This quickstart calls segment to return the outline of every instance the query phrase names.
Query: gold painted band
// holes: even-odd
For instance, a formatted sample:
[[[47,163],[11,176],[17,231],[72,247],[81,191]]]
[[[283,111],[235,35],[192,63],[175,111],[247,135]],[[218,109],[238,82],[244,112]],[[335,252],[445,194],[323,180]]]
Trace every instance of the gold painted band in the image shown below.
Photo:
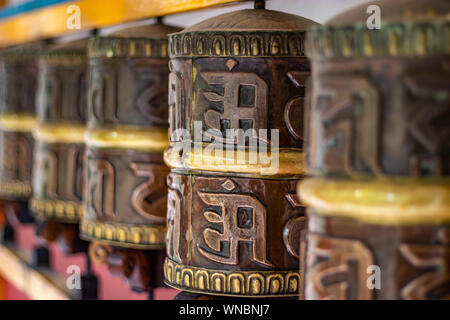
[[[86,218],[83,218],[80,224],[80,237],[89,241],[97,241],[121,247],[144,249],[152,249],[165,248],[166,226],[164,225],[143,225],[145,224],[135,225],[116,222],[114,223],[108,223],[100,221],[91,221]]]
[[[301,149],[290,149],[286,148],[276,149],[267,149],[267,152],[262,152],[250,150],[230,150],[214,149],[205,144],[193,144],[191,148],[184,152],[182,148],[174,147],[169,147],[164,154],[164,160],[167,166],[176,169],[197,170],[219,172],[228,172],[261,175],[300,175],[304,174],[303,153]]]
[[[41,199],[37,197],[32,197],[30,200],[29,206],[34,215],[42,220],[59,221],[67,223],[79,223],[80,219],[84,214],[84,208],[83,204],[79,202],[59,200],[53,200]]]
[[[164,271],[165,283],[170,286],[180,290],[211,295],[232,296],[264,297],[298,296],[299,292],[301,278],[298,270],[254,270],[250,271],[238,270],[223,270],[213,269],[184,265],[174,261],[166,257],[164,264]]]
[[[113,128],[89,128],[86,135],[85,140],[88,147],[105,148],[133,149],[149,151],[159,151],[161,152],[167,148],[169,144],[168,139],[168,132],[166,128],[139,128],[128,126],[116,126]]]
[[[86,125],[64,124],[47,124],[45,125],[39,125],[36,129],[33,134],[35,139],[38,141],[50,143],[84,143],[86,130]]]
[[[17,114],[4,114],[0,116],[0,130],[4,131],[21,132],[32,132],[36,127],[38,122],[37,117],[33,115]]]
[[[350,218],[373,224],[386,225],[437,225],[450,223],[450,180],[432,181],[406,178],[402,179],[363,181],[343,181],[319,179],[307,179],[299,182],[298,191],[301,201],[312,209],[314,213],[325,216]]]

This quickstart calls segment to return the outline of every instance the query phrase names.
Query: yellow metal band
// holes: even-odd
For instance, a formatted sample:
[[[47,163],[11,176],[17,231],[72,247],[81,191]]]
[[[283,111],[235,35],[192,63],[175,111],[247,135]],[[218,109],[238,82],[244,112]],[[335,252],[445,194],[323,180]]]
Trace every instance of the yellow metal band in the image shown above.
[[[180,264],[166,257],[164,268],[165,283],[170,286],[185,291],[196,292],[214,295],[231,296],[268,297],[295,296],[299,295],[300,281],[300,273],[296,270],[276,270],[270,271],[262,270],[246,271],[238,270],[234,271],[226,270],[219,270],[190,266]]]
[[[33,115],[11,114],[4,114],[0,116],[0,130],[6,131],[21,132],[32,132],[36,127],[38,122],[37,117]]]
[[[33,196],[30,201],[30,209],[33,211],[34,215],[44,220],[59,221],[69,223],[79,223],[79,221],[84,214],[84,209],[83,204],[79,202],[56,200],[39,199]]]
[[[235,150],[218,152],[214,149],[208,150],[208,145],[194,144],[188,153],[183,153],[181,149],[171,147],[166,150],[164,154],[164,160],[167,166],[176,169],[198,170],[220,172],[226,172],[241,173],[257,175],[275,175],[292,176],[304,174],[303,155],[302,150],[298,149],[277,149],[276,151],[268,149],[267,154],[263,157],[261,152],[248,150],[238,151]]]
[[[64,124],[47,124],[45,125],[39,125],[34,132],[34,138],[39,141],[43,142],[52,143],[84,143],[86,130],[86,125]]]
[[[16,180],[8,180],[6,181],[0,181],[0,196],[4,197],[21,198],[27,198],[31,196],[32,192],[32,188],[30,183]]]
[[[87,132],[85,141],[88,147],[106,148],[135,149],[147,151],[159,151],[161,152],[167,148],[169,143],[168,140],[168,132],[166,128],[144,128],[146,129],[128,126],[117,126],[113,128],[90,128]]]
[[[82,219],[80,226],[80,237],[89,241],[99,241],[121,247],[143,249],[157,249],[164,248],[165,244],[166,230],[166,225],[136,225],[120,223],[106,223],[98,221],[90,221],[86,219]]]
[[[382,225],[434,225],[450,223],[450,181],[434,182],[425,180],[407,179],[385,181],[381,180],[369,181],[342,181],[319,179],[307,179],[299,183],[298,191],[301,201],[308,206],[316,213],[320,215],[358,219],[364,222]]]

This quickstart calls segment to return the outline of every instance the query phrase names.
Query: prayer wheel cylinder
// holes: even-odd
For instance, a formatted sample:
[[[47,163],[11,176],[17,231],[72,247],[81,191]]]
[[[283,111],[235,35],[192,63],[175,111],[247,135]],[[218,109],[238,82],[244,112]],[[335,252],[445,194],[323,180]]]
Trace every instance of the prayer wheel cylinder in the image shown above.
[[[37,99],[37,110],[38,124],[34,135],[36,143],[34,152],[33,181],[33,196],[30,202],[30,208],[39,221],[38,234],[48,241],[56,241],[62,238],[65,248],[69,252],[76,252],[86,247],[85,243],[80,241],[78,236],[79,230],[78,225],[84,212],[82,202],[85,155],[84,137],[86,129],[87,97],[87,40],[83,39],[62,44],[55,44],[40,55],[39,64],[39,75]]]
[[[167,256],[164,268],[166,284],[184,291],[215,295],[247,297],[281,297],[298,295],[301,279],[298,269],[298,252],[300,233],[305,225],[304,208],[295,195],[296,183],[303,175],[302,152],[302,123],[295,116],[303,112],[304,93],[310,69],[304,50],[305,29],[315,22],[290,14],[264,9],[261,2],[257,0],[255,9],[232,12],[209,19],[170,36],[170,66],[169,99],[170,145],[165,154],[165,161],[170,166],[167,223]]]
[[[32,133],[36,125],[35,96],[37,85],[37,61],[38,51],[42,47],[39,42],[27,45],[19,46],[2,49],[0,53],[0,158],[0,196],[5,214],[11,213],[10,218],[16,218],[21,222],[27,223],[34,221],[28,210],[28,201],[32,193],[31,180],[33,149],[34,142]]]
[[[163,152],[168,144],[168,119],[167,86],[169,74],[168,63],[169,59],[167,34],[178,31],[178,28],[167,26],[158,21],[158,23],[123,29],[106,36],[92,38],[88,47],[90,77],[88,101],[88,126],[86,139],[87,149],[87,173],[84,204],[86,211],[81,223],[81,238],[94,242],[90,250],[93,260],[107,262],[111,272],[123,275],[134,290],[146,290],[155,285],[154,280],[158,275],[150,276],[160,260],[162,270],[163,252],[165,243],[167,196],[166,178],[169,171],[163,161]]]
[[[323,26],[312,28],[308,34],[307,51],[312,63],[312,81],[310,89],[310,102],[306,116],[306,154],[307,173],[313,176],[299,184],[299,197],[308,207],[308,220],[305,299],[448,299],[450,295],[450,146],[449,141],[450,113],[449,96],[450,92],[449,23],[450,3],[444,0],[420,1],[405,0],[397,1],[384,0],[374,3],[381,12],[381,29],[369,29],[367,25],[367,4],[356,7],[333,18]]]

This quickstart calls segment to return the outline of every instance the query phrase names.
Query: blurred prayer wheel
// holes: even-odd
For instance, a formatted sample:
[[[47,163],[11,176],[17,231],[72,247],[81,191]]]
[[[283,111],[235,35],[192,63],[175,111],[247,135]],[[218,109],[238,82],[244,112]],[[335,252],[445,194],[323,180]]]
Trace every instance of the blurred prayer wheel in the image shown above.
[[[305,299],[450,299],[450,103],[450,39],[450,3],[445,0],[419,1],[406,0],[396,1],[383,0],[374,3],[381,11],[381,28],[371,30],[366,26],[367,4],[352,9],[332,19],[322,27],[315,27],[308,33],[307,50],[312,62],[311,104],[306,116],[307,134],[306,144],[308,173],[317,176],[299,183],[299,196],[308,207],[308,238]]]
[[[166,230],[165,221],[167,202],[166,178],[169,170],[163,163],[163,152],[168,144],[168,120],[167,85],[169,73],[168,64],[168,43],[167,34],[178,31],[178,28],[167,26],[159,22],[155,24],[123,29],[110,35],[91,39],[88,50],[90,71],[88,127],[86,139],[87,147],[87,173],[85,203],[86,212],[81,222],[81,237],[93,242],[91,252],[105,252],[109,255],[102,260],[107,262],[111,271],[115,273],[121,268],[124,276],[135,290],[147,290],[154,285],[155,279],[148,279],[147,264],[154,270],[159,260],[162,264]],[[93,254],[95,261],[99,259]]]
[[[263,1],[256,1],[254,10],[236,11],[206,20],[170,36],[170,67],[169,98],[170,146],[165,153],[165,161],[170,167],[168,205],[167,257],[164,268],[166,284],[182,290],[206,294],[248,297],[298,296],[301,278],[298,269],[298,250],[301,230],[305,227],[304,207],[295,197],[296,182],[303,176],[302,153],[302,122],[295,117],[302,112],[306,78],[309,74],[309,63],[304,54],[305,29],[316,23],[298,16],[264,9]]]
[[[83,249],[86,245],[78,237],[78,225],[83,212],[82,200],[84,159],[85,155],[84,136],[86,129],[87,95],[87,40],[83,39],[53,46],[49,48],[39,56],[39,77],[37,101],[38,124],[34,134],[36,142],[33,171],[33,196],[30,202],[30,206],[34,215],[41,221],[37,233],[48,241],[62,240],[65,250],[70,253],[76,252]]]
[[[28,200],[32,193],[31,178],[33,147],[33,141],[32,132],[36,126],[35,100],[37,71],[36,63],[40,44],[33,44],[2,49],[0,53],[0,145],[0,198],[3,203],[5,213],[11,212],[13,215],[9,218],[16,218],[21,222],[29,222],[33,221],[28,209]]]

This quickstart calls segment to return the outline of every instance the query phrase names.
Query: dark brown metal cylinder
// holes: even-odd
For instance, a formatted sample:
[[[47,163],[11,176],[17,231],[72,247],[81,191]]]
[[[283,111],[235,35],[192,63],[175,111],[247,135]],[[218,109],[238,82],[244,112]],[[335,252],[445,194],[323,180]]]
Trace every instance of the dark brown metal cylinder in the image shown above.
[[[294,119],[303,112],[304,94],[310,65],[304,54],[304,29],[315,22],[296,16],[270,10],[256,9],[233,12],[209,19],[170,36],[171,71],[169,89],[170,146],[165,153],[165,161],[172,168],[169,177],[167,255],[164,270],[167,284],[178,289],[207,294],[253,297],[286,296],[298,296],[301,278],[298,269],[298,251],[301,230],[305,227],[304,208],[295,197],[295,183],[303,176],[302,153],[302,122]],[[260,160],[267,155],[266,162]]]
[[[367,22],[367,5],[358,6],[332,19],[322,27],[313,28],[308,34],[307,47],[312,63],[312,78],[308,111],[305,117],[306,124],[307,172],[314,176],[300,183],[299,196],[308,207],[308,220],[305,299],[448,299],[450,295],[450,245],[449,241],[450,221],[450,146],[449,142],[450,112],[450,53],[448,44],[450,3],[444,0],[420,1],[403,0],[397,1],[384,0],[375,3],[376,9],[382,12],[380,29],[369,28]]]

